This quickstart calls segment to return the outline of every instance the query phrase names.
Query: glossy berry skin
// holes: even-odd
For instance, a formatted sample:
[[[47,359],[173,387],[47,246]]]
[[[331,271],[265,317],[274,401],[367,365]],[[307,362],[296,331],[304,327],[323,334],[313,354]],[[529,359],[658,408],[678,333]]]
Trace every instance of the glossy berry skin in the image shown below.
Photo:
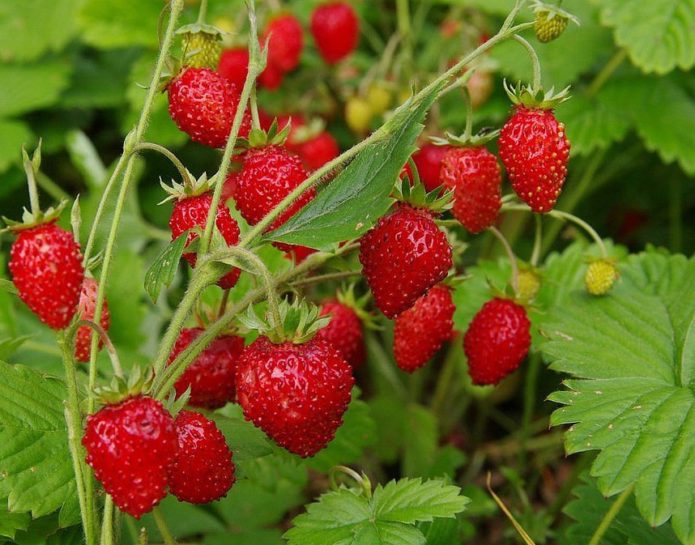
[[[396,318],[394,328],[394,340],[393,344],[396,363],[402,370],[411,373],[423,366],[434,356],[444,343],[450,339],[453,331],[453,316],[455,309],[450,290],[440,285],[434,287],[426,294],[418,299],[412,307],[402,313]]]
[[[225,441],[224,436],[213,421],[196,412],[182,410],[175,419],[175,425],[178,438],[178,453],[168,470],[168,476],[170,491],[178,500],[196,504],[203,504],[218,500],[224,497],[235,482],[235,467],[232,460],[232,453]]]
[[[52,222],[19,231],[18,237],[12,246],[9,267],[13,282],[22,300],[41,321],[56,330],[63,329],[69,325],[77,309],[84,276],[80,249],[72,234]]]
[[[356,47],[359,39],[359,20],[352,6],[345,2],[332,2],[318,6],[312,14],[310,26],[313,37],[319,52],[324,61],[329,64],[335,64],[352,53]]]
[[[249,57],[248,49],[242,47],[225,49],[221,54],[218,66],[218,72],[232,83],[237,90],[241,90],[245,82],[248,73]]]
[[[176,456],[178,445],[174,422],[161,403],[149,397],[139,396],[127,399],[115,405],[107,405],[88,418],[82,442],[87,452],[86,462],[93,468],[95,475],[120,510],[138,519],[144,514],[152,510],[167,494],[167,469]]]
[[[288,140],[287,147],[298,155],[301,159],[306,169],[310,171],[316,170],[340,155],[340,150],[337,141],[330,133],[323,131],[316,136],[303,142],[297,143],[293,143]]]
[[[245,349],[237,367],[236,377],[238,402],[242,406],[246,419],[251,421],[282,447],[302,457],[309,457],[321,450],[331,441],[342,422],[342,418],[351,398],[351,389],[354,383],[351,368],[336,349],[324,341],[313,339],[303,344],[284,343],[275,344],[265,337],[261,337]]]
[[[365,349],[362,322],[352,308],[335,300],[330,300],[323,304],[320,311],[320,316],[331,316],[331,321],[316,333],[316,339],[322,340],[332,345],[355,370],[365,362]]]
[[[207,217],[212,201],[212,194],[208,192],[197,196],[188,197],[176,201],[169,221],[169,225],[172,235],[172,240],[176,239],[185,231],[196,227],[205,228]],[[223,204],[219,204],[217,209],[216,226],[229,246],[238,243],[240,231],[237,222],[232,218],[228,208]],[[235,268],[220,279],[217,284],[224,289],[229,289],[235,285],[240,275],[240,270]],[[195,252],[183,253],[183,257],[193,267],[195,267],[197,256]],[[199,235],[192,231],[187,234],[187,246]]]
[[[284,79],[285,74],[286,73],[274,66],[269,64],[261,73],[258,78],[259,85],[268,90],[272,91],[278,89],[281,85]]]
[[[484,147],[455,147],[447,152],[442,162],[441,178],[445,186],[454,189],[454,203],[452,212],[455,218],[471,233],[478,233],[493,225],[498,217],[501,206],[501,172],[496,157]]]
[[[206,68],[187,68],[168,84],[169,113],[176,125],[194,141],[213,148],[222,148],[226,144],[239,103],[240,98],[237,88],[226,78],[218,73]],[[246,111],[238,134],[243,137],[247,137],[251,126],[251,115]]]
[[[298,66],[303,48],[303,35],[302,28],[297,18],[290,14],[283,14],[271,20],[264,31],[262,38],[262,43],[269,39],[268,46],[268,65],[281,72],[289,72],[293,70]]]
[[[251,149],[244,153],[241,159],[241,170],[230,174],[225,182],[235,200],[237,208],[248,223],[255,226],[294,189],[302,183],[308,176],[300,158],[282,146],[269,145]],[[315,191],[311,190],[305,193],[298,199],[271,224],[269,230],[273,230],[285,222],[314,197]]]
[[[244,338],[232,335],[221,335],[211,342],[199,356],[187,368],[175,384],[176,394],[178,398],[190,387],[189,405],[213,410],[222,407],[235,399],[235,389],[234,374],[238,359],[244,347]],[[169,357],[168,364],[172,363],[176,357],[190,345],[204,330],[200,328],[186,328],[181,331]]]
[[[520,198],[529,205],[534,212],[543,213],[552,210],[560,194],[566,177],[570,148],[570,144],[565,134],[564,125],[556,120],[552,110],[532,109],[517,105],[513,114],[502,128],[498,142],[500,155],[513,189]]]
[[[393,318],[410,307],[433,286],[445,278],[452,265],[451,248],[444,233],[439,229],[428,211],[401,204],[390,214],[380,219],[376,226],[363,236],[360,243],[360,261],[363,266],[363,272],[371,289],[377,307],[389,318]]]
[[[474,384],[483,385],[496,384],[519,367],[528,352],[531,340],[530,331],[530,324],[525,308],[508,299],[494,298],[483,305],[473,318],[464,337],[464,350],[468,360],[468,370]]]
[[[95,315],[98,286],[97,281],[93,278],[89,277],[85,277],[82,285],[77,312],[80,319],[93,321]],[[88,326],[80,326],[77,331],[75,339],[75,359],[80,362],[86,362],[90,360],[91,346],[91,341],[93,329]],[[104,331],[108,331],[110,324],[110,316],[106,300],[103,302],[100,324]],[[103,344],[101,338],[99,338],[99,349]]]
[[[442,161],[447,153],[453,147],[449,146],[440,146],[428,143],[423,145],[412,157],[413,161],[416,165],[419,177],[428,192],[430,192],[443,184],[440,175]]]

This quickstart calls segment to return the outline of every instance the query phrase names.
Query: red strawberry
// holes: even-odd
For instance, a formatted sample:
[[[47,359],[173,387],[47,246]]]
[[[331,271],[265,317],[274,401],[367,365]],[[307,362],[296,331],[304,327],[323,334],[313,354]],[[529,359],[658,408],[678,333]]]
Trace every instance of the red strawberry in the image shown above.
[[[144,514],[152,510],[167,494],[167,469],[177,455],[177,438],[173,420],[161,403],[149,397],[138,396],[129,398],[115,405],[107,405],[95,414],[88,417],[82,442],[87,452],[86,462],[93,468],[96,477],[102,484],[120,510],[138,519]]]
[[[334,64],[351,54],[356,47],[359,39],[359,21],[355,12],[350,4],[338,1],[320,5],[313,11],[311,19],[311,31],[320,54],[327,63]]]
[[[464,337],[464,348],[468,361],[469,374],[476,385],[496,384],[517,369],[527,354],[530,346],[530,324],[525,308],[508,299],[494,298],[483,305],[473,318]]]
[[[424,365],[434,356],[444,343],[450,339],[453,331],[453,316],[455,309],[450,290],[446,286],[437,285],[426,294],[418,299],[411,308],[401,313],[395,320],[393,345],[396,362],[401,369],[407,372],[413,372]]]
[[[183,198],[176,201],[169,222],[173,240],[179,237],[184,231],[198,227],[204,229],[212,200],[212,194],[208,192],[200,195]],[[234,245],[238,242],[240,232],[237,222],[232,218],[228,208],[220,203],[217,210],[216,225],[228,245]],[[233,269],[218,281],[218,285],[226,290],[235,285],[240,275],[240,269]],[[191,266],[195,267],[197,255],[191,252],[182,254]],[[198,234],[192,231],[187,236],[187,245],[197,238]]]
[[[248,49],[242,47],[238,47],[224,50],[221,54],[218,67],[218,72],[232,83],[239,92],[243,87],[248,73],[249,57]]]
[[[171,492],[178,500],[196,504],[208,503],[223,498],[235,482],[235,467],[232,460],[232,453],[226,443],[223,435],[214,422],[195,412],[182,410],[175,419],[176,432],[178,436],[178,453],[173,463],[168,468],[168,479]]]
[[[301,263],[311,255],[317,252],[315,249],[303,246],[283,244],[281,243],[276,243],[277,248],[284,249],[285,253],[286,251],[285,257],[293,260],[297,264]]]
[[[451,248],[444,233],[438,228],[431,215],[427,210],[414,208],[410,205],[399,204],[393,212],[381,218],[375,227],[362,237],[360,246],[360,261],[363,266],[363,272],[371,289],[377,306],[388,318],[392,318],[410,307],[434,285],[445,278],[452,264]]]
[[[338,144],[331,134],[325,130],[314,137],[302,142],[293,143],[291,135],[288,139],[287,147],[299,156],[307,170],[311,171],[316,170],[340,155],[340,150]]]
[[[283,14],[271,20],[264,31],[262,38],[263,43],[269,39],[268,44],[268,55],[267,59],[268,65],[282,72],[288,72],[293,70],[298,66],[303,47],[303,35],[302,28],[298,20],[292,14]]]
[[[355,311],[349,306],[334,300],[330,300],[323,304],[320,312],[320,316],[331,316],[330,322],[324,327],[318,331],[315,338],[326,342],[332,345],[355,370],[363,364],[365,357],[365,350],[362,323]]]
[[[226,144],[239,103],[240,97],[236,87],[223,76],[207,68],[187,68],[168,84],[169,114],[179,128],[190,136],[192,140],[213,148],[222,148]],[[251,117],[247,110],[244,114],[239,136],[247,137],[251,126]]]
[[[98,284],[96,280],[90,277],[85,277],[82,285],[77,312],[80,319],[94,321],[98,288]],[[75,339],[75,357],[77,361],[86,362],[90,360],[92,329],[88,326],[82,326],[78,328]],[[110,316],[106,300],[104,300],[100,322],[101,327],[107,332],[110,325]],[[103,344],[100,338],[99,343],[99,349]]]
[[[313,339],[303,344],[288,342],[275,344],[265,337],[261,337],[244,350],[236,370],[237,397],[246,417],[284,448],[303,457],[312,456],[322,449],[332,440],[350,401],[354,381],[350,367],[334,347],[320,340]]]
[[[453,147],[447,153],[442,162],[441,177],[444,185],[455,190],[454,199],[453,215],[472,233],[478,233],[493,225],[498,216],[501,206],[501,177],[500,168],[495,156],[483,147]]]
[[[543,213],[551,210],[560,194],[566,177],[570,148],[569,142],[565,134],[564,125],[556,120],[552,110],[536,108],[529,108],[519,105],[503,127],[499,139],[499,152],[512,186],[517,195],[530,206],[534,212]]]
[[[175,385],[177,397],[181,395],[191,386],[189,405],[211,409],[217,409],[234,400],[235,396],[234,374],[236,365],[244,346],[243,338],[231,335],[223,335],[218,337],[188,366]],[[169,364],[204,331],[200,328],[182,329],[169,358]]]
[[[230,174],[225,182],[225,186],[229,186],[239,211],[249,224],[254,225],[260,221],[294,189],[304,181],[308,175],[299,158],[284,147],[275,145],[268,145],[263,147],[251,148],[241,156],[241,170]],[[273,222],[268,230],[273,230],[285,222],[309,201],[313,198],[315,191],[307,191]]]
[[[441,185],[440,172],[443,158],[453,146],[441,146],[429,143],[423,145],[412,157],[417,169],[420,179],[428,192],[432,191]]]
[[[268,64],[258,77],[258,81],[261,86],[271,91],[278,89],[283,82],[285,73],[283,71],[272,65]]]
[[[9,268],[14,283],[22,300],[39,319],[53,329],[63,329],[69,325],[77,309],[84,276],[80,249],[72,234],[60,228],[53,221],[21,230],[12,246]]]

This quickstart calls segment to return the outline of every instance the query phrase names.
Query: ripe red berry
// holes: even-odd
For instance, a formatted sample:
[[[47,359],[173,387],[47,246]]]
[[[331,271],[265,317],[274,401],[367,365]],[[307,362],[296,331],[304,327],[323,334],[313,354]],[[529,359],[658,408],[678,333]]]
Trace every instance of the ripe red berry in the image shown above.
[[[474,383],[481,385],[498,383],[517,369],[527,354],[530,346],[530,324],[525,308],[508,299],[494,298],[483,305],[473,318],[464,337],[464,348],[468,361],[468,371]]]
[[[377,306],[388,318],[392,318],[410,307],[433,286],[445,278],[452,264],[452,255],[451,248],[444,233],[439,229],[428,211],[401,204],[390,214],[381,218],[375,227],[362,237],[360,245],[360,261],[363,266],[363,272],[371,289]]]
[[[221,54],[218,67],[218,73],[228,79],[239,91],[243,88],[248,72],[249,58],[249,54],[247,49],[243,47],[239,47],[224,50]]]
[[[258,81],[261,86],[271,91],[278,89],[283,82],[285,73],[283,71],[272,65],[268,64],[258,77]]]
[[[212,200],[212,194],[208,192],[200,195],[184,198],[176,201],[169,221],[169,225],[172,235],[172,240],[178,238],[184,231],[199,227],[204,229]],[[216,225],[228,245],[234,245],[238,242],[240,232],[237,222],[232,218],[228,208],[224,204],[220,203],[217,210]],[[220,279],[217,284],[224,289],[229,289],[235,285],[240,275],[240,270],[235,268]],[[183,253],[183,258],[187,260],[191,266],[195,267],[197,256],[194,252]],[[187,246],[199,235],[192,231],[187,234]]]
[[[22,300],[39,319],[53,329],[62,329],[68,326],[77,310],[84,273],[79,245],[75,241],[72,234],[58,227],[54,221],[19,231],[18,236],[11,249],[9,268],[14,283]]]
[[[499,139],[499,152],[512,186],[517,195],[530,206],[534,212],[543,213],[551,210],[560,194],[566,177],[570,148],[570,144],[565,134],[564,125],[556,120],[552,110],[517,106],[513,114],[502,128]]]
[[[175,419],[176,432],[178,436],[178,454],[168,470],[168,476],[170,491],[178,500],[196,504],[203,504],[218,500],[225,496],[235,481],[235,467],[232,460],[232,453],[226,443],[223,435],[214,422],[195,412],[182,410]]]
[[[333,438],[351,398],[351,389],[354,383],[350,367],[335,348],[322,341],[313,339],[303,344],[294,344],[290,342],[275,344],[265,337],[261,337],[245,349],[237,367],[236,378],[238,403],[242,406],[245,416],[281,446],[302,457],[312,456],[325,447]]]
[[[417,168],[420,179],[428,192],[432,191],[443,184],[440,176],[440,172],[443,158],[453,146],[441,146],[430,143],[428,143],[421,146],[419,150],[413,154],[412,158]]]
[[[218,337],[188,366],[175,385],[177,397],[182,395],[190,386],[190,398],[188,402],[191,406],[213,409],[221,408],[228,402],[234,401],[235,395],[235,388],[234,375],[238,359],[244,347],[244,341],[241,337],[230,335],[223,335]],[[169,364],[204,331],[200,328],[191,328],[182,330],[174,346],[169,358]]]
[[[340,155],[340,150],[337,141],[330,133],[323,131],[314,137],[302,142],[292,142],[292,136],[288,137],[287,147],[300,157],[306,169],[310,171],[316,170]]]
[[[397,365],[406,372],[413,372],[424,365],[434,356],[444,343],[450,339],[453,331],[453,316],[455,309],[450,290],[444,286],[438,285],[433,288],[426,294],[418,299],[411,308],[403,312],[396,318],[394,328],[394,353]]]
[[[241,156],[241,170],[230,173],[225,183],[234,198],[239,211],[249,224],[254,225],[260,221],[294,189],[308,177],[299,157],[288,151],[284,146],[268,145],[263,147],[251,148]],[[298,199],[272,223],[269,230],[273,230],[285,222],[314,197],[315,191],[311,190],[305,193]]]
[[[317,252],[315,249],[303,246],[278,243],[275,243],[276,247],[277,247],[285,252],[285,257],[293,260],[297,264],[301,263],[311,255]]]
[[[153,509],[167,494],[167,469],[174,459],[178,447],[174,421],[161,403],[149,397],[139,396],[127,399],[115,405],[107,405],[95,414],[88,417],[82,442],[87,452],[86,462],[93,468],[96,477],[121,511],[138,518]]]
[[[237,89],[227,78],[207,68],[187,68],[168,84],[169,114],[179,128],[190,136],[192,140],[213,148],[222,148],[226,144],[239,103],[240,99]],[[245,111],[239,135],[243,137],[247,137],[251,127],[250,113]]]
[[[96,280],[90,277],[85,277],[82,285],[77,312],[79,319],[94,321],[98,288],[98,284]],[[91,341],[93,330],[88,326],[82,326],[78,328],[75,339],[75,357],[77,361],[86,362],[90,360],[91,345]],[[110,316],[106,300],[103,301],[100,324],[104,331],[108,331],[110,324]],[[99,337],[99,349],[104,344]]]
[[[483,147],[453,147],[446,154],[442,163],[441,177],[444,185],[455,190],[454,197],[453,215],[472,233],[478,233],[493,225],[498,216],[501,206],[501,174],[499,165],[495,156]]]
[[[320,316],[331,316],[330,322],[316,333],[316,339],[327,342],[337,349],[346,361],[355,369],[363,364],[365,357],[365,348],[362,323],[353,308],[334,300],[330,300],[321,306]]]
[[[311,31],[320,54],[327,63],[334,64],[351,54],[356,48],[359,38],[359,20],[354,10],[350,4],[338,1],[320,5],[313,11],[311,19]]]
[[[267,26],[262,36],[262,43],[269,39],[268,44],[268,55],[267,59],[268,65],[273,67],[280,72],[288,72],[293,70],[298,66],[303,48],[303,35],[302,28],[297,18],[290,14],[283,14],[272,19]]]

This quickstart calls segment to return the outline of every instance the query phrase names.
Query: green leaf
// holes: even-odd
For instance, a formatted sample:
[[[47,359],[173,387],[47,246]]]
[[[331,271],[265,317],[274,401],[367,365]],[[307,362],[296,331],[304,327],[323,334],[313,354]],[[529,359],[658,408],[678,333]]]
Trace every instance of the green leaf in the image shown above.
[[[491,15],[506,16],[514,6],[514,0],[438,0],[438,4],[446,4],[456,6],[463,6],[480,10]]]
[[[423,126],[422,121],[441,87],[436,87],[418,102],[410,101],[400,107],[393,116],[379,131],[383,136],[360,151],[353,161],[308,204],[283,225],[267,236],[272,240],[324,249],[334,243],[356,238],[368,230],[387,210],[392,202],[389,196],[396,180],[407,159],[415,149],[414,143]]]
[[[213,419],[225,436],[228,444],[234,454],[235,463],[243,462],[247,460],[253,460],[273,453],[273,446],[263,432],[245,419],[240,406],[235,404],[228,404],[222,409],[212,414]]]
[[[30,65],[22,65],[0,64],[0,80],[2,84],[0,88],[0,116],[11,116],[50,106],[58,102],[61,91],[67,86],[70,72],[70,66],[67,62],[53,60]]]
[[[77,18],[83,31],[83,38],[85,42],[98,48],[107,49],[137,45],[153,47],[157,46],[157,24],[161,10],[164,6],[158,2],[141,2],[137,0],[86,0]]]
[[[613,495],[635,483],[636,502],[640,512],[651,525],[660,525],[672,516],[674,529],[684,543],[695,543],[695,492],[690,484],[695,477],[695,466],[690,453],[695,449],[695,395],[692,388],[695,362],[682,360],[690,348],[689,337],[695,312],[695,297],[683,297],[695,292],[695,260],[686,260],[681,256],[667,257],[653,252],[633,257],[621,270],[625,274],[610,296],[599,298],[591,297],[582,292],[575,293],[563,306],[552,310],[543,330],[548,339],[541,348],[552,368],[573,375],[566,383],[568,390],[554,393],[549,399],[565,406],[552,414],[552,425],[572,424],[564,437],[568,453],[590,450],[601,450],[591,469],[603,494]]]
[[[85,133],[79,130],[75,130],[68,133],[66,140],[66,147],[71,160],[73,164],[79,171],[85,181],[88,188],[92,190],[97,190],[103,187],[106,183],[107,171],[93,143]]]
[[[427,545],[450,545],[462,542],[460,523],[458,519],[454,518],[438,518],[431,522],[419,523],[418,528],[425,536]]]
[[[601,19],[604,24],[614,28],[616,43],[627,50],[633,63],[646,72],[666,73],[677,68],[687,70],[695,65],[695,0],[653,0],[646,2],[639,0],[596,0],[601,12]]]
[[[186,244],[188,232],[185,232],[172,242],[168,244],[152,265],[145,275],[145,290],[155,303],[163,286],[170,286],[173,280]]]
[[[403,523],[428,522],[438,517],[453,517],[458,513],[464,510],[469,500],[461,495],[458,487],[444,484],[444,481],[435,479],[424,482],[420,479],[406,479],[398,481],[391,481],[384,486],[380,485],[375,489],[371,503],[374,513],[379,519]]]
[[[12,337],[0,340],[0,360],[6,360],[16,352],[22,345],[26,341],[32,337],[32,335],[20,335],[22,336]]]
[[[0,362],[0,497],[6,497],[8,509],[13,512],[30,512],[34,518],[49,514],[72,502],[76,495],[73,471],[68,445],[63,406],[65,388],[62,382],[19,365],[15,366]]]
[[[26,530],[31,522],[31,516],[27,513],[12,513],[8,511],[6,505],[0,504],[0,536],[13,538],[18,530]]]
[[[137,351],[147,339],[142,326],[146,316],[146,305],[142,297],[140,297],[145,265],[143,258],[132,250],[119,248],[114,259],[106,292],[110,313],[110,337],[119,349],[127,348],[133,351]]]
[[[4,171],[12,164],[21,164],[21,157],[20,152],[22,145],[30,146],[34,143],[35,137],[27,125],[21,121],[7,120],[0,119],[0,172]]]
[[[202,542],[203,545],[228,545],[232,542],[235,545],[284,545],[281,532],[276,529],[255,529],[247,531],[243,530],[238,532],[233,530],[219,533],[206,533]]]
[[[402,475],[412,477],[426,474],[434,462],[437,449],[437,445],[439,437],[436,417],[432,411],[420,405],[410,404],[405,409],[405,428],[401,433],[407,433],[408,439],[403,443]]]
[[[377,522],[365,522],[355,529],[352,543],[355,545],[426,545],[426,538],[417,528],[403,524],[390,522],[375,521]]]

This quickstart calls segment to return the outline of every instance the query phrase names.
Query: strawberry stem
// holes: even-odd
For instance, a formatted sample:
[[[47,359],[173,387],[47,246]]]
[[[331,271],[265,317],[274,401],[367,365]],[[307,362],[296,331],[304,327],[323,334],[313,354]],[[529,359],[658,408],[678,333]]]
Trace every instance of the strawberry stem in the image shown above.
[[[611,525],[615,518],[619,513],[626,502],[634,491],[635,485],[633,484],[628,487],[618,496],[604,516],[591,538],[588,545],[599,545],[604,535]]]
[[[111,362],[114,373],[118,378],[123,378],[124,374],[116,350],[107,333],[101,325],[91,320],[82,319],[77,322],[77,327],[85,326],[90,328],[96,332],[106,348]],[[76,328],[70,339],[70,344],[72,345],[74,341],[74,337],[77,332]]]
[[[174,153],[159,144],[148,142],[140,142],[134,146],[131,152],[134,154],[144,150],[151,150],[159,153],[171,161],[179,173],[186,188],[190,188],[192,184],[189,173],[183,164]]]
[[[339,488],[336,479],[336,473],[342,473],[350,477],[357,482],[368,500],[372,495],[372,488],[371,483],[365,473],[361,475],[347,466],[339,465],[330,469],[329,476],[329,481],[331,489],[336,490]]]
[[[176,542],[171,533],[163,517],[159,508],[155,507],[152,512],[157,528],[165,544],[166,545],[176,545]]]
[[[532,253],[530,260],[530,264],[534,267],[536,267],[538,263],[540,255],[542,243],[542,215],[535,215],[535,228],[534,243]]]
[[[113,523],[114,509],[113,500],[111,496],[107,494],[105,499],[102,520],[101,532],[100,545],[113,545]]]
[[[204,24],[206,19],[207,13],[208,4],[208,0],[201,0],[197,19],[197,23],[200,24]]]
[[[252,128],[260,130],[261,128],[260,118],[259,115],[257,101],[256,87],[254,86],[251,92],[250,97],[250,106],[252,121]]]
[[[492,226],[487,229],[501,242],[510,262],[511,272],[511,285],[515,295],[518,295],[518,266],[516,257],[508,241],[504,236],[496,227]]]
[[[23,157],[23,165],[25,173],[26,173],[28,189],[30,201],[31,212],[34,217],[37,218],[41,212],[34,166],[28,155],[24,149],[22,149]]]
[[[472,135],[473,123],[473,112],[472,103],[469,92],[467,87],[462,87],[462,88],[466,110],[466,120],[464,136],[464,140],[470,141]]]
[[[518,35],[514,35],[513,38],[522,45],[527,51],[532,62],[533,72],[532,88],[534,94],[540,90],[541,86],[541,65],[537,53],[531,44],[524,38]]]

